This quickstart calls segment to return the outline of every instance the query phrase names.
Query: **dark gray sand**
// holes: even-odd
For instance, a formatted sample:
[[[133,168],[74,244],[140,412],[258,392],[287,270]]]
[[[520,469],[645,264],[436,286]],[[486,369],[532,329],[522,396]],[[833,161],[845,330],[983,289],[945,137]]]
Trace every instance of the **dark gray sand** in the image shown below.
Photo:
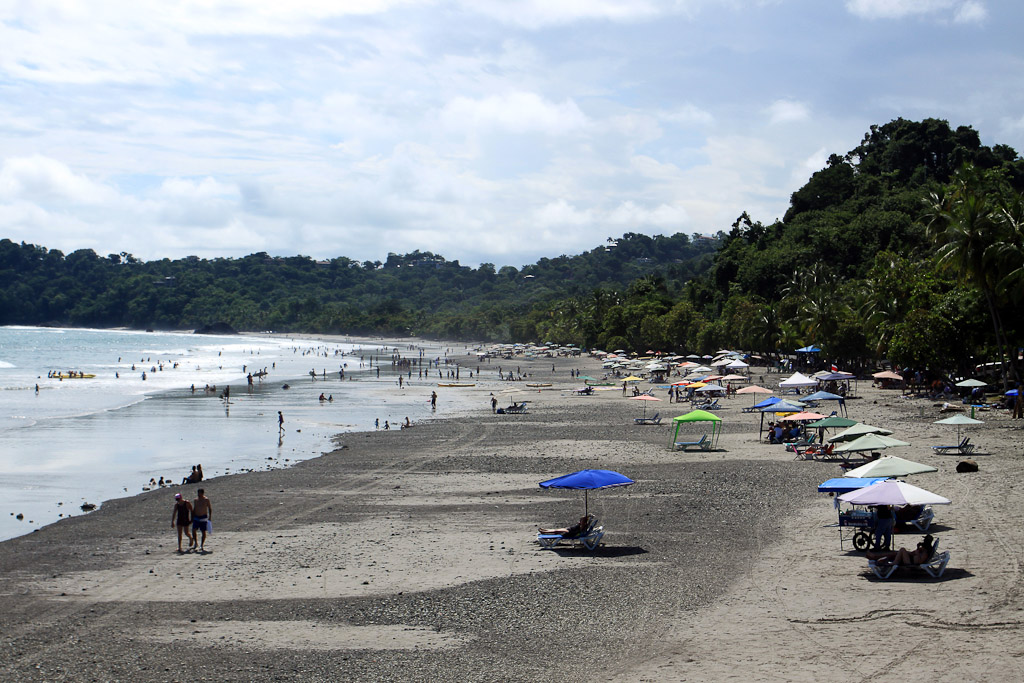
[[[432,421],[407,430],[343,435],[335,452],[282,470],[221,477],[205,483],[215,509],[211,554],[180,557],[189,572],[217,576],[225,534],[286,534],[326,523],[364,524],[383,550],[375,563],[388,565],[388,548],[406,524],[420,545],[444,542],[421,529],[468,523],[479,528],[478,538],[465,534],[449,550],[462,558],[471,577],[475,557],[552,552],[523,548],[539,524],[573,521],[582,512],[583,494],[543,492],[535,486],[487,491],[486,481],[517,478],[536,482],[588,466],[622,471],[638,482],[634,487],[591,493],[590,500],[608,531],[605,544],[594,552],[565,550],[535,571],[513,572],[426,590],[393,590],[356,597],[283,594],[269,597],[253,583],[253,599],[197,600],[188,587],[161,577],[177,544],[170,526],[171,491],[164,490],[108,502],[99,510],[0,544],[0,681],[100,681],[592,680],[624,675],[646,658],[673,618],[707,607],[749,568],[762,550],[779,542],[788,517],[815,497],[815,485],[832,472],[812,463],[745,459],[742,448],[763,448],[750,437],[735,442],[719,461],[668,453],[668,427],[633,427],[629,418],[640,404],[602,397],[537,402],[526,415],[493,415],[487,407],[477,416]],[[72,592],[78,577],[117,568],[145,573],[149,557],[160,558],[148,597],[94,600]],[[373,633],[404,632],[445,640],[396,649],[343,635],[370,625]],[[421,495],[409,490],[408,474],[431,475],[443,482]],[[292,571],[297,583],[317,571],[298,551]],[[230,629],[211,626],[245,624],[262,633],[247,640]],[[573,386],[567,371],[581,361],[558,361],[562,389]],[[327,638],[286,637],[296,622],[308,633],[335,633]],[[466,477],[483,483],[473,496],[457,484]],[[257,582],[262,555],[256,551],[247,557]],[[566,445],[585,442],[582,455]],[[385,534],[379,522],[384,516],[392,523]],[[393,504],[380,504],[391,492]]]

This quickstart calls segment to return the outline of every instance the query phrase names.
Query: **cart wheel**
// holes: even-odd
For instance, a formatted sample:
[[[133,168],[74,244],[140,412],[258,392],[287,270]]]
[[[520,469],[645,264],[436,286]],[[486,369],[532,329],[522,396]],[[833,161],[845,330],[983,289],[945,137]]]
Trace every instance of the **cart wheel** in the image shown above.
[[[860,531],[853,536],[853,544],[855,549],[862,552],[867,551],[871,543],[871,536],[868,532]]]

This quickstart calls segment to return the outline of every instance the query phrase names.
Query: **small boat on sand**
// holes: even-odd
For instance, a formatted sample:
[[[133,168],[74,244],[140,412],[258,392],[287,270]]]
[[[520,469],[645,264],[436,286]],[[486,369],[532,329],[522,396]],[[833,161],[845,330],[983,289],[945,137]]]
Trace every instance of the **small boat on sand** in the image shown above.
[[[533,388],[545,388],[550,387],[553,385],[550,383],[527,383],[526,386]]]
[[[476,386],[475,383],[438,383],[437,386],[440,387],[461,388],[468,387],[472,387]]]

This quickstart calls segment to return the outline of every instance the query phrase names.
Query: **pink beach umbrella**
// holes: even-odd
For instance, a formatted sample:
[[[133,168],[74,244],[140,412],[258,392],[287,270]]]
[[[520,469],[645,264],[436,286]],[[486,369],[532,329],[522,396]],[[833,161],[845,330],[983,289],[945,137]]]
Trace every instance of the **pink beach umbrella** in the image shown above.
[[[643,416],[646,417],[646,402],[651,401],[661,401],[661,399],[647,394],[640,394],[642,395],[630,397],[630,400],[636,400],[643,401],[644,410],[643,412]]]

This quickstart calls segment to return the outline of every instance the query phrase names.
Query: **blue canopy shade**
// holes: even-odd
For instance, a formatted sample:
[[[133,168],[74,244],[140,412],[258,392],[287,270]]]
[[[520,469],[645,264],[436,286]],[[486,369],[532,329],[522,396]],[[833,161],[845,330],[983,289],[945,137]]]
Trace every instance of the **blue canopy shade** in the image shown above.
[[[809,345],[796,350],[797,353],[816,353],[821,351],[821,349],[813,345]]]
[[[785,401],[778,401],[778,402],[761,409],[762,413],[766,412],[773,413],[794,413],[801,412],[803,409],[802,405],[798,405]]]
[[[818,486],[818,492],[824,492],[840,494],[845,493],[872,485],[879,482],[886,481],[885,477],[879,478],[835,478],[827,480]]]
[[[1010,390],[1005,393],[1005,396],[1016,397],[1019,393],[1017,389],[1012,389],[1014,390]]]
[[[772,405],[781,401],[782,399],[775,397],[771,397],[753,405],[754,408],[764,408]]]
[[[636,482],[621,474],[610,470],[587,469],[542,482],[538,485],[544,488],[580,489],[589,490],[631,485]]]
[[[833,400],[843,401],[844,397],[825,391],[819,391],[801,398],[804,401]]]

